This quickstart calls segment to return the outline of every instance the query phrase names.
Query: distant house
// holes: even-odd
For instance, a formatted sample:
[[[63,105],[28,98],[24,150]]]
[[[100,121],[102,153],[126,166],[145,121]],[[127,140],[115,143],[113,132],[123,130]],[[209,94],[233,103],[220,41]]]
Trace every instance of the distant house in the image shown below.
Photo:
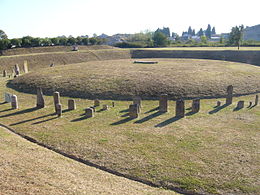
[[[260,41],[260,24],[258,25],[257,25],[250,27],[246,27],[244,30],[244,40],[251,40]]]

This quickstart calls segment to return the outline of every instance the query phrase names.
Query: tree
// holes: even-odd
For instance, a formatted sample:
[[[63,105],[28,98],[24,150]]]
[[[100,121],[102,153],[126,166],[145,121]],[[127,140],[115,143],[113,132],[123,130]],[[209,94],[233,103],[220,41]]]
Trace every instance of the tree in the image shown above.
[[[91,45],[96,45],[98,41],[96,37],[92,37],[88,39],[90,40],[89,41]]]
[[[60,38],[55,37],[50,39],[53,45],[59,45],[60,40],[58,39]]]
[[[194,28],[192,31],[192,36],[195,36],[196,35],[195,30]]]
[[[71,36],[71,37],[68,38],[67,44],[71,45],[75,45],[77,41],[77,39]]]
[[[24,36],[26,37],[22,37],[22,42],[21,46],[24,47],[31,47],[31,42],[33,38],[34,37],[28,36]]]
[[[222,45],[225,41],[225,40],[223,36],[224,35],[221,35],[219,43],[220,42]]]
[[[40,38],[32,38],[31,41],[31,46],[34,47],[41,46],[42,42],[42,39]]]
[[[196,34],[200,37],[204,35],[203,29],[201,27],[199,31],[199,32]]]
[[[210,39],[211,37],[211,27],[209,23],[208,26],[205,32],[206,37]]]
[[[204,35],[200,37],[202,43],[207,44],[207,37]]]
[[[165,34],[161,32],[155,32],[153,37],[154,45],[154,46],[159,47],[163,47],[167,46],[169,42]]]
[[[0,50],[4,50],[10,48],[11,46],[10,40],[8,39],[0,39]]]
[[[89,40],[88,37],[84,37],[83,39],[82,37],[82,42],[84,45],[88,45],[89,44]]]
[[[170,30],[167,26],[166,29],[164,26],[163,29],[158,28],[155,32],[160,32],[164,34],[165,36],[170,37]]]
[[[217,34],[216,33],[215,27],[213,27],[211,33],[213,35]]]
[[[191,26],[189,26],[188,31],[188,35],[192,35],[192,30]]]
[[[238,47],[238,51],[239,50],[241,42],[242,42],[244,27],[245,26],[242,25],[238,26],[232,27],[232,29],[229,35],[229,44],[234,45],[236,45]]]
[[[22,41],[21,39],[17,39],[15,38],[10,40],[12,46],[17,47],[21,47]]]
[[[4,31],[0,29],[0,39],[8,39],[8,37]]]

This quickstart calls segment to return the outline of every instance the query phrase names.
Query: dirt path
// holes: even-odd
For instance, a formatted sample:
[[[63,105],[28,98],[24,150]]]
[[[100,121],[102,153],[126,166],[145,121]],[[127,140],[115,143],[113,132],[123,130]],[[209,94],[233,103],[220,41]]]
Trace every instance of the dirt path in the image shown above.
[[[13,195],[17,194],[21,195],[28,194],[80,194],[131,194],[178,194],[174,192],[151,187],[125,178],[119,177],[92,167],[87,166],[70,159],[32,143],[16,135],[1,127],[0,128],[0,195]]]

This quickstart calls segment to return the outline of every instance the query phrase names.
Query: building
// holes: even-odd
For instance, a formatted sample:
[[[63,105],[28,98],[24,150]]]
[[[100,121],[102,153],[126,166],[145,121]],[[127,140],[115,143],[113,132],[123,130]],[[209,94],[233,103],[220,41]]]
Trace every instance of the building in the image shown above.
[[[244,40],[251,40],[260,41],[260,24],[258,25],[257,25],[250,27],[246,27],[244,30]]]

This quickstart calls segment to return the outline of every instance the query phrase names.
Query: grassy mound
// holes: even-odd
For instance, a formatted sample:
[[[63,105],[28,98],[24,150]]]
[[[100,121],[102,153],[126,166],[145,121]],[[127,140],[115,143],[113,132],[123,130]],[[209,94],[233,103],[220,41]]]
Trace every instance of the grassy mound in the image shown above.
[[[39,47],[21,48],[17,48],[5,50],[2,53],[3,56],[17,55],[26,54],[40,53],[57,52],[68,52],[72,50],[72,46],[48,46],[44,47]],[[79,50],[90,50],[107,49],[112,49],[115,47],[104,45],[95,45],[91,46],[78,46]]]
[[[226,88],[229,84],[234,86],[234,93],[238,95],[260,92],[260,67],[237,63],[212,60],[176,59],[152,59],[159,62],[158,64],[135,64],[130,60],[116,60],[89,62],[78,64],[73,64],[66,66],[42,69],[36,72],[32,72],[19,77],[13,80],[10,84],[17,89],[27,92],[34,92],[36,87],[42,87],[45,93],[51,93],[56,90],[61,92],[62,95],[77,97],[108,99],[130,99],[133,95],[138,95],[145,99],[150,99],[157,98],[160,94],[165,93],[169,94],[172,98],[177,98],[181,97],[188,98],[200,97],[204,98],[209,97],[220,97],[226,95]]]
[[[40,68],[48,68],[51,63],[55,63],[55,66],[68,64],[85,62],[90,61],[106,60],[121,59],[129,59],[130,57],[130,52],[129,50],[117,49],[97,49],[95,50],[87,50],[75,52],[76,51],[64,52],[41,53],[35,54],[28,54],[12,56],[4,56],[0,57],[0,71],[7,70],[9,74],[10,72],[11,74],[13,66],[16,64],[20,65],[21,69],[25,60],[29,61],[28,62],[28,65],[30,70],[37,70]]]

